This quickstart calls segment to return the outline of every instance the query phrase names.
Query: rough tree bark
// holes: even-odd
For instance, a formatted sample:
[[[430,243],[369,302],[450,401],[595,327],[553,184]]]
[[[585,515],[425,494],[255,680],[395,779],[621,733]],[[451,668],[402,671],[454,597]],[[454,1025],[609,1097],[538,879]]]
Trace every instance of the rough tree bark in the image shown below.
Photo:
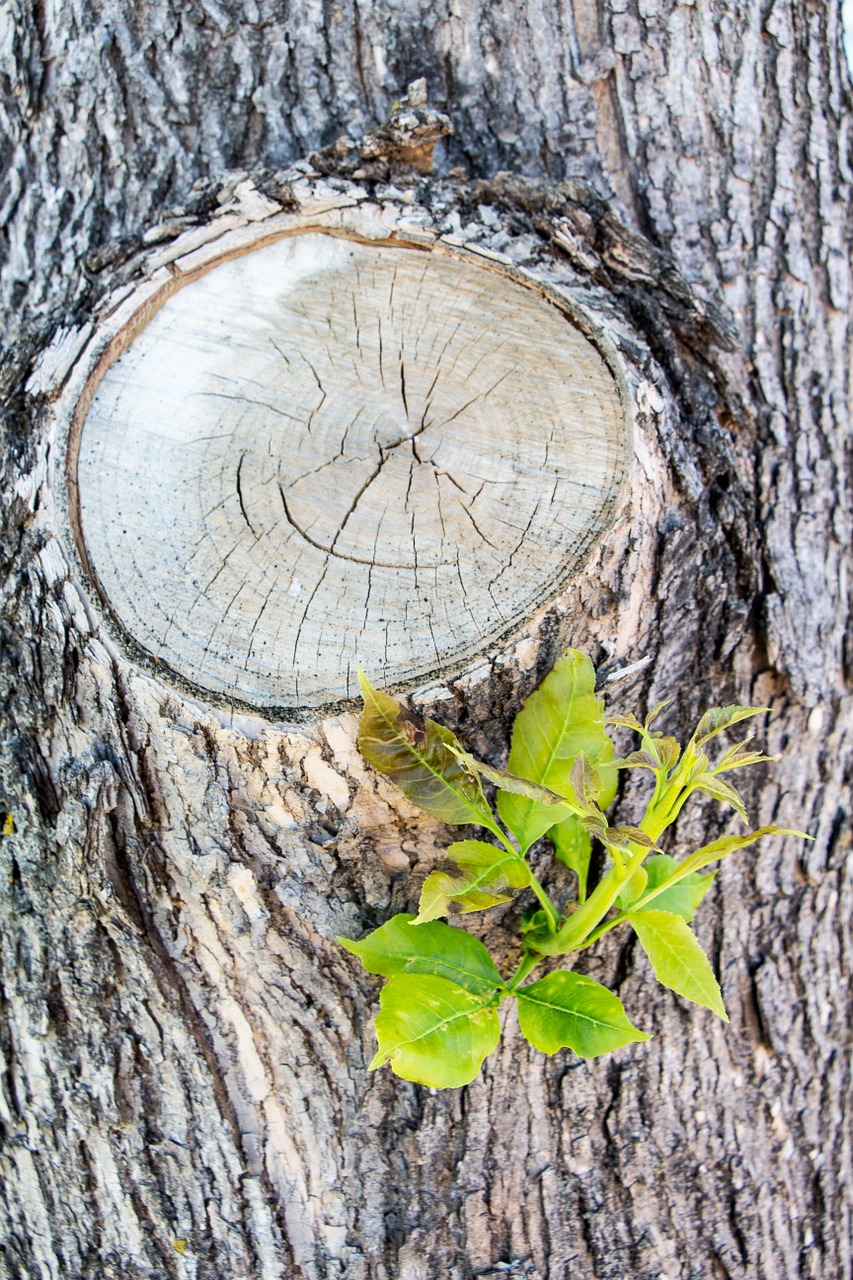
[[[532,1277],[849,1277],[851,1156],[849,967],[851,714],[850,517],[851,90],[841,51],[838,5],[817,0],[571,0],[559,4],[277,3],[80,1],[12,4],[2,12],[4,302],[3,585],[2,910],[2,1267],[9,1277],[415,1278],[526,1275]],[[702,706],[736,699],[771,705],[765,741],[783,760],[751,787],[754,818],[808,827],[813,845],[769,845],[723,867],[699,928],[720,972],[732,1024],[726,1028],[655,987],[644,962],[614,934],[583,963],[656,1029],[655,1040],[594,1063],[537,1056],[510,1034],[472,1087],[437,1094],[366,1069],[374,986],[333,942],[414,903],[412,871],[428,870],[448,838],[361,767],[347,713],[297,728],[193,702],[113,646],[66,547],[44,410],[62,361],[38,361],[57,325],[69,329],[69,350],[103,299],[139,276],[144,236],[163,243],[227,210],[248,174],[270,199],[312,174],[334,184],[340,174],[363,184],[371,201],[414,197],[440,229],[550,272],[605,322],[635,380],[638,452],[628,499],[609,542],[528,634],[430,695],[438,714],[490,759],[501,759],[514,710],[567,641],[613,662],[652,658],[618,697],[642,705],[674,693],[670,724],[684,730]],[[366,159],[333,142],[381,123],[395,93],[420,74],[455,127],[430,181],[387,146]],[[719,831],[718,812],[688,809],[677,833],[684,842]],[[481,926],[499,952],[503,935],[498,911]],[[325,146],[300,172],[286,166]]]

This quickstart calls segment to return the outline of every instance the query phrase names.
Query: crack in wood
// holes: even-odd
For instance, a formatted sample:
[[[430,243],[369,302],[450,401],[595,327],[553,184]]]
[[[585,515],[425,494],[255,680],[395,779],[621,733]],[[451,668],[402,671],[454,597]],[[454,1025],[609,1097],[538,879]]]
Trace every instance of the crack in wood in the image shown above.
[[[253,526],[246,510],[242,486],[242,468],[247,455],[244,451],[240,457],[237,468],[236,475],[236,486],[240,508],[244,519],[249,529],[256,538],[259,536]]]

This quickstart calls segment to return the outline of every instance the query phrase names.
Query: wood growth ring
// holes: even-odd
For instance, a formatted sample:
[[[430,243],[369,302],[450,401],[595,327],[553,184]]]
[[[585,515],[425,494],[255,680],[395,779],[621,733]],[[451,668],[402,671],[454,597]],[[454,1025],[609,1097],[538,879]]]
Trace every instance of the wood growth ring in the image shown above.
[[[324,706],[355,695],[358,664],[381,683],[419,682],[438,672],[450,674],[529,619],[581,564],[612,523],[630,456],[630,417],[615,358],[562,300],[530,282],[459,253],[308,230],[276,239],[238,257],[221,257],[181,288],[172,290],[143,327],[132,323],[83,396],[69,458],[77,546],[108,612],[135,649],[201,691],[276,712]]]

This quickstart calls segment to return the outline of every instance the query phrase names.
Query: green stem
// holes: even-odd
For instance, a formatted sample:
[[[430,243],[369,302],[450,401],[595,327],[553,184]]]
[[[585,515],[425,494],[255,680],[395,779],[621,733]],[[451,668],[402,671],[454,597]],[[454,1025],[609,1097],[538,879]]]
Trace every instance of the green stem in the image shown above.
[[[600,925],[589,934],[582,945],[583,950],[590,947],[608,932],[618,925],[625,922],[628,917],[626,912]]]
[[[628,882],[639,868],[648,852],[644,846],[632,846],[630,860],[621,872],[615,867],[610,870],[586,901],[564,924],[557,934],[556,941],[558,945],[555,953],[559,954],[578,949],[585,944],[586,940],[606,916],[614,904],[624,884]]]
[[[614,857],[615,864],[590,895],[562,925],[550,939],[537,940],[537,949],[543,954],[563,954],[586,947],[624,919],[624,915],[602,924],[615,903],[623,886],[629,882],[642,865],[649,851],[645,846],[628,845],[629,857],[625,864]],[[667,784],[662,774],[658,772],[654,794],[640,824],[641,829],[656,843],[662,833],[675,819],[692,791],[689,781],[685,782],[683,776],[673,778]]]
[[[622,888],[640,868],[649,850],[633,844],[630,859],[624,868],[614,867],[603,879],[586,902],[567,920],[558,933],[559,952],[585,948],[624,919],[624,914],[599,927],[613,906]],[[679,784],[663,788],[656,806],[650,804],[640,824],[642,830],[655,842],[680,810],[689,794],[689,789]]]
[[[552,934],[556,934],[558,923],[558,915],[555,907],[534,873],[530,869],[530,885],[549,919],[549,930]]]
[[[495,823],[491,829],[507,850],[526,865],[530,879],[530,886],[533,890],[548,919],[549,934],[556,935],[558,922],[558,914],[556,908],[532,870],[516,848],[508,840]]]
[[[693,873],[690,867],[682,868],[677,866],[670,876],[654,888],[648,891],[630,905],[632,911],[644,909],[647,905],[664,892],[674,887]]]
[[[517,988],[540,962],[543,956],[528,952],[522,958],[516,971],[512,976],[508,984],[508,989],[514,992]]]
[[[649,850],[642,846],[630,845],[630,859],[624,867],[614,866],[602,880],[587,900],[564,924],[556,936],[560,953],[585,947],[591,941],[603,935],[606,929],[619,922],[619,918],[607,924],[605,929],[598,931],[599,926],[613,906],[623,886],[628,883],[641,866]],[[640,824],[641,829],[655,842],[671,820],[677,805],[684,803],[683,789],[679,784],[668,794],[669,788],[664,788],[656,810],[650,805]]]
[[[680,788],[673,789],[671,794],[669,787],[662,792],[656,803],[650,804],[640,825],[645,832],[656,842],[664,831],[674,820],[673,808],[680,795]]]

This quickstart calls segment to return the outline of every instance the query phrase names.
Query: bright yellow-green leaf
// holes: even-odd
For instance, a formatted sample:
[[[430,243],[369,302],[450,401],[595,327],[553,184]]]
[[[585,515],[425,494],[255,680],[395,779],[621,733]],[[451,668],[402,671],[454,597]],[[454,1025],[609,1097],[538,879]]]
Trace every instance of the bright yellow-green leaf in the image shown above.
[[[744,739],[727,750],[710,771],[716,775],[760,763],[768,763],[778,760],[778,756],[771,757],[758,750],[749,747],[751,736]]]
[[[460,1087],[475,1079],[485,1058],[497,1045],[500,1029],[496,1007],[442,977],[408,974],[391,978],[382,991],[376,1025],[379,1050],[370,1065],[371,1070],[388,1063],[396,1074],[404,1079],[437,1088]]]
[[[759,840],[771,836],[792,836],[809,840],[813,839],[805,833],[795,829],[788,829],[773,825],[767,825],[744,835],[730,835],[724,836],[700,848],[678,865],[680,874],[698,871],[709,865],[726,857],[732,853],[748,847]]]
[[[699,904],[713,882],[716,872],[702,877],[692,871],[668,887],[664,887],[670,879],[681,871],[682,867],[675,858],[664,854],[649,857],[644,864],[647,882],[640,892],[627,900],[629,905],[657,890],[662,889],[648,902],[648,908],[642,905],[633,907],[637,910],[654,909],[677,915],[689,923],[692,919]]]
[[[530,883],[530,871],[524,859],[519,855],[481,841],[471,840],[463,840],[450,845],[447,850],[448,856],[454,860],[461,869],[473,877],[477,877],[480,884],[499,879],[503,880],[509,888],[518,889],[525,887]]]
[[[632,1026],[618,997],[600,984],[585,976],[566,971],[557,971],[528,986],[522,987],[517,991],[520,1028],[533,1047],[551,1055],[564,1047],[568,1047],[581,1057],[590,1058],[609,1052],[633,1041],[648,1040],[649,1036]]]
[[[452,732],[435,722],[412,713],[397,700],[375,689],[360,671],[359,680],[365,706],[359,724],[358,746],[366,761],[393,781],[411,801],[439,820],[454,825],[468,824],[493,825],[493,819],[478,780],[460,761],[461,748]]]
[[[511,896],[505,891],[524,887],[530,883],[530,871],[521,856],[481,841],[467,840],[452,844],[446,851],[461,869],[457,875],[437,870],[428,876],[422,890],[416,924],[437,919],[452,912],[467,913],[509,901]]]
[[[511,901],[511,895],[493,890],[467,888],[464,877],[455,877],[445,872],[437,871],[429,874],[423,885],[419,901],[418,914],[414,922],[418,925],[454,914],[469,914]]]
[[[5,837],[11,836],[15,832],[15,828],[13,816],[11,813],[7,813],[3,818],[1,835]]]
[[[571,775],[576,760],[581,753],[602,773],[603,787],[598,801],[603,809],[615,796],[616,774],[607,764],[613,755],[613,747],[604,727],[602,703],[595,697],[595,673],[589,658],[575,650],[567,650],[541,684],[526,701],[515,721],[508,764],[509,772],[572,798]],[[531,798],[499,792],[497,804],[501,818],[516,837],[523,853],[554,824],[567,816]]]
[[[358,957],[368,972],[387,977],[403,974],[428,974],[446,979],[478,995],[488,994],[504,985],[501,976],[482,943],[463,930],[438,922],[413,926],[413,915],[400,913],[358,942],[338,937],[340,944]]]
[[[725,1021],[729,1022],[717,980],[707,957],[688,925],[680,916],[665,911],[651,909],[632,913],[628,917],[653,967],[656,976],[663,985],[693,1002],[710,1009]]]
[[[749,820],[742,798],[733,786],[721,778],[709,772],[701,772],[691,781],[691,790],[699,790],[722,802],[730,805],[746,824]]]

